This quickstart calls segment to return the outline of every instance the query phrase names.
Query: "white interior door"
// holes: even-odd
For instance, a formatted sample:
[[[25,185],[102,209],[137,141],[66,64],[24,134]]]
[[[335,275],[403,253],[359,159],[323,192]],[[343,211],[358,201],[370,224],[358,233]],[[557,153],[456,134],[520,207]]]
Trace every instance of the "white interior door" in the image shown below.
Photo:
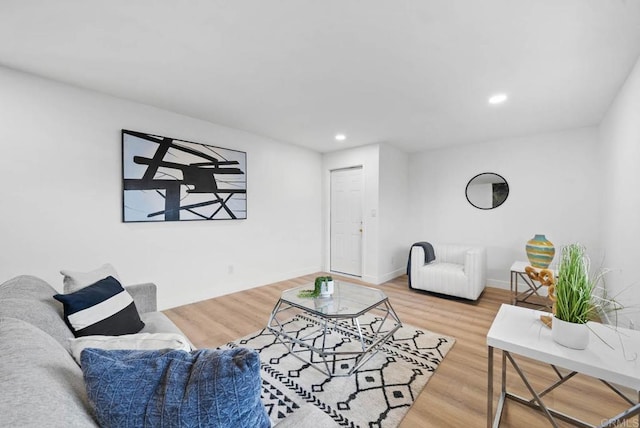
[[[362,235],[363,231],[362,218],[363,180],[362,167],[345,169],[331,171],[330,234],[330,271],[357,276],[362,276]]]

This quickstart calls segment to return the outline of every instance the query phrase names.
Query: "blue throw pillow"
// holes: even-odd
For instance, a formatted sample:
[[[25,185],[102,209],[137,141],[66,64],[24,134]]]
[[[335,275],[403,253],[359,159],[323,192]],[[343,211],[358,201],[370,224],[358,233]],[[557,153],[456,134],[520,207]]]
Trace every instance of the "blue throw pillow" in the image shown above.
[[[110,276],[70,294],[59,294],[52,296],[63,304],[65,320],[76,337],[91,335],[106,335],[113,336],[137,333],[144,327],[132,297],[114,277]]]
[[[244,348],[225,350],[204,349],[190,352],[175,350],[142,351],[130,350],[107,350],[88,348],[81,353],[81,364],[88,396],[100,425],[110,427],[190,427],[267,428],[271,425],[266,411],[260,400],[261,386],[259,354],[255,351]]]

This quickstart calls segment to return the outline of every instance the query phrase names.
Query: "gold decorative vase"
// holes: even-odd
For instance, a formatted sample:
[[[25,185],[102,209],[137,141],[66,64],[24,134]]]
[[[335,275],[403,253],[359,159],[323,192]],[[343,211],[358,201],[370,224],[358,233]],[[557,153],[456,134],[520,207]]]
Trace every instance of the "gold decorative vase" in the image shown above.
[[[526,253],[530,263],[533,267],[546,270],[552,261],[555,254],[555,248],[552,242],[546,239],[545,235],[541,234],[536,234],[532,239],[527,242],[526,247]]]

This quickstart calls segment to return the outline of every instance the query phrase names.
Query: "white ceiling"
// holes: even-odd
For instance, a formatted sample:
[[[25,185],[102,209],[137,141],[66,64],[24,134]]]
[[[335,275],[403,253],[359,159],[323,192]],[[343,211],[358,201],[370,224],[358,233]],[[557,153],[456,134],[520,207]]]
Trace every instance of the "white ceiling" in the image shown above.
[[[453,144],[462,144],[598,124],[640,54],[640,0],[171,0],[0,0],[0,65],[21,70],[325,152],[363,144],[387,142],[410,152]],[[511,98],[501,106],[487,106],[487,96],[497,92],[507,92]],[[339,132],[347,134],[347,141],[337,143],[332,137]]]

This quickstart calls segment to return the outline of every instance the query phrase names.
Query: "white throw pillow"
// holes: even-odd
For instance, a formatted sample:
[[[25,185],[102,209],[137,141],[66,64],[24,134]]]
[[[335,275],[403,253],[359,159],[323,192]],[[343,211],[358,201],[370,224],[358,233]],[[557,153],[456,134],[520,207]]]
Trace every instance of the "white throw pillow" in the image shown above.
[[[139,333],[119,336],[103,336],[99,335],[82,337],[69,339],[70,351],[77,363],[80,364],[80,356],[83,349],[88,348],[95,348],[111,350],[118,349],[150,350],[163,349],[168,349],[183,350],[188,352],[192,350],[189,341],[182,335],[175,333]]]
[[[61,270],[60,273],[64,275],[63,284],[64,286],[63,293],[68,294],[79,290],[110,276],[121,282],[115,269],[111,264],[107,263],[102,266],[94,270],[87,272],[79,272],[68,270]]]

